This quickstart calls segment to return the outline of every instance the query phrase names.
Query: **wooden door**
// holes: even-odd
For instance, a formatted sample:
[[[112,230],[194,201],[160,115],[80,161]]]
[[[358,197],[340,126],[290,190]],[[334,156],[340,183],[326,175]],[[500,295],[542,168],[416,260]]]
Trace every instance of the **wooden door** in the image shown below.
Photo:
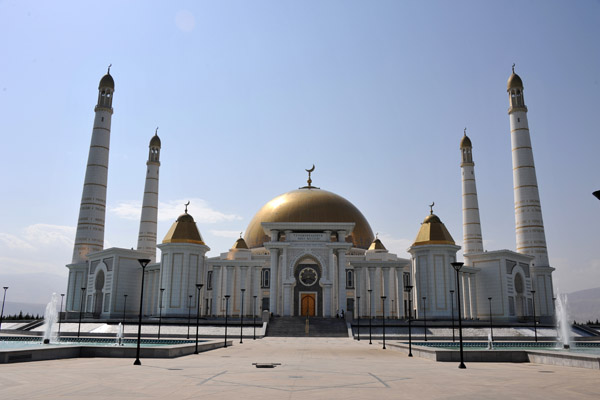
[[[301,316],[316,316],[315,297],[315,293],[301,293]]]

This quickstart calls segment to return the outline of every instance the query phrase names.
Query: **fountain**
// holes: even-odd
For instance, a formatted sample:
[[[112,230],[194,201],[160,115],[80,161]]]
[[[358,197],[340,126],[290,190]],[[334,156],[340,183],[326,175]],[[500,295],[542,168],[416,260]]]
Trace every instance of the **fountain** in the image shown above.
[[[556,297],[555,309],[556,327],[558,335],[559,341],[561,342],[564,349],[569,349],[571,346],[571,339],[570,335],[571,327],[570,320],[568,314],[567,298],[566,294],[558,294]]]
[[[491,333],[488,333],[488,345],[487,349],[489,350],[493,350],[494,349],[493,344],[492,336]]]
[[[53,293],[51,300],[47,305],[45,310],[43,332],[44,330],[43,339],[43,344],[49,344],[57,341],[56,325],[59,316],[58,309],[60,296],[56,293]]]
[[[118,328],[116,340],[115,346],[123,346],[123,344],[124,332],[122,323],[120,323],[118,324]]]

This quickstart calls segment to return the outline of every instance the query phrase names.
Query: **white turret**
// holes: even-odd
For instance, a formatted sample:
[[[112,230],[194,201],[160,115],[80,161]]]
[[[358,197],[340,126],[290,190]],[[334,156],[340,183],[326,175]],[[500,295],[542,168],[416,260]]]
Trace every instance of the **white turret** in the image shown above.
[[[109,151],[111,119],[113,113],[112,104],[114,89],[114,81],[111,75],[109,66],[107,74],[103,76],[99,84],[98,102],[95,108],[95,117],[83,189],[72,260],[73,264],[86,260],[89,253],[102,250],[104,243],[104,232]]]
[[[463,254],[483,252],[483,247],[476,184],[474,172],[474,163],[472,157],[472,145],[465,128],[465,133],[460,143],[460,147],[462,158],[461,166],[462,174],[462,195],[463,217]]]
[[[137,249],[147,254],[154,263],[156,258],[157,230],[158,198],[160,157],[161,141],[157,134],[158,127],[149,144],[149,155],[147,163],[147,170],[142,207]]]
[[[509,102],[510,106],[508,112],[510,119],[513,171],[514,195],[516,231],[516,240],[517,252],[534,256],[533,265],[541,267],[549,265],[546,242],[536,175],[527,117],[527,108],[524,101],[523,92],[523,84],[521,78],[515,74],[513,64],[513,72],[508,81]]]

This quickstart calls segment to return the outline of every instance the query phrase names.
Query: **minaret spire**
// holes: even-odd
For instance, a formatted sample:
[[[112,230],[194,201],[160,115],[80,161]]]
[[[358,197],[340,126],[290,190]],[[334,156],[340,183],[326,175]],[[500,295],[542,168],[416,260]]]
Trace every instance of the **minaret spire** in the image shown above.
[[[155,131],[155,135],[151,139],[149,145],[149,154],[147,164],[147,171],[144,192],[137,249],[148,254],[149,257],[154,263],[156,258],[157,230],[158,200],[160,159],[161,141],[157,134],[158,126]]]
[[[107,182],[110,138],[111,118],[113,113],[112,102],[115,85],[112,77],[108,72],[100,81],[98,91],[98,100],[95,110],[95,116],[91,141],[86,170],[73,253],[72,262],[74,264],[87,260],[87,254],[103,249]]]
[[[523,94],[523,83],[520,77],[513,72],[508,81],[509,102],[510,106],[509,110],[511,135],[513,170],[516,235],[517,252],[528,254],[535,257],[534,266],[549,266],[545,235],[538,187],[528,123],[527,112]]]
[[[474,163],[472,157],[472,146],[471,141],[466,134],[466,127],[460,143],[461,156],[462,184],[463,227],[463,254],[483,252],[483,245],[477,194],[476,183],[474,172]]]

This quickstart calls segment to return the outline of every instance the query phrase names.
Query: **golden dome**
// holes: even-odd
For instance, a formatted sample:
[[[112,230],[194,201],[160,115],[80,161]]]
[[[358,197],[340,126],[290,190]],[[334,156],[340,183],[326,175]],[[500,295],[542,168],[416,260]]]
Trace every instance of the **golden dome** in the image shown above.
[[[99,85],[99,89],[104,87],[105,88],[109,88],[114,90],[115,84],[113,79],[109,72],[102,77],[100,82]]]
[[[244,239],[240,237],[235,243],[232,249],[248,249],[248,247]]]
[[[339,195],[313,187],[304,187],[299,189],[288,192],[276,197],[263,206],[254,217],[248,226],[245,236],[246,242],[249,248],[262,247],[264,242],[270,241],[269,237],[265,235],[261,223],[266,222],[354,222],[355,226],[352,234],[345,240],[353,243],[355,247],[368,249],[374,237],[371,227],[361,212],[351,203]]]
[[[371,244],[368,250],[387,250],[381,241],[377,238],[371,243]]]
[[[514,69],[513,72],[509,78],[507,84],[507,91],[514,88],[523,88],[523,83],[521,79],[518,75],[514,73]]]
[[[472,148],[472,144],[468,136],[465,134],[461,140],[460,145],[460,149],[464,148],[469,147],[467,148]]]
[[[437,216],[432,213],[426,217],[421,226],[413,246],[437,244],[448,244],[455,245],[455,242],[445,226]]]
[[[163,240],[163,243],[188,243],[205,245],[193,217],[186,212],[178,217],[176,221],[173,224]]]

